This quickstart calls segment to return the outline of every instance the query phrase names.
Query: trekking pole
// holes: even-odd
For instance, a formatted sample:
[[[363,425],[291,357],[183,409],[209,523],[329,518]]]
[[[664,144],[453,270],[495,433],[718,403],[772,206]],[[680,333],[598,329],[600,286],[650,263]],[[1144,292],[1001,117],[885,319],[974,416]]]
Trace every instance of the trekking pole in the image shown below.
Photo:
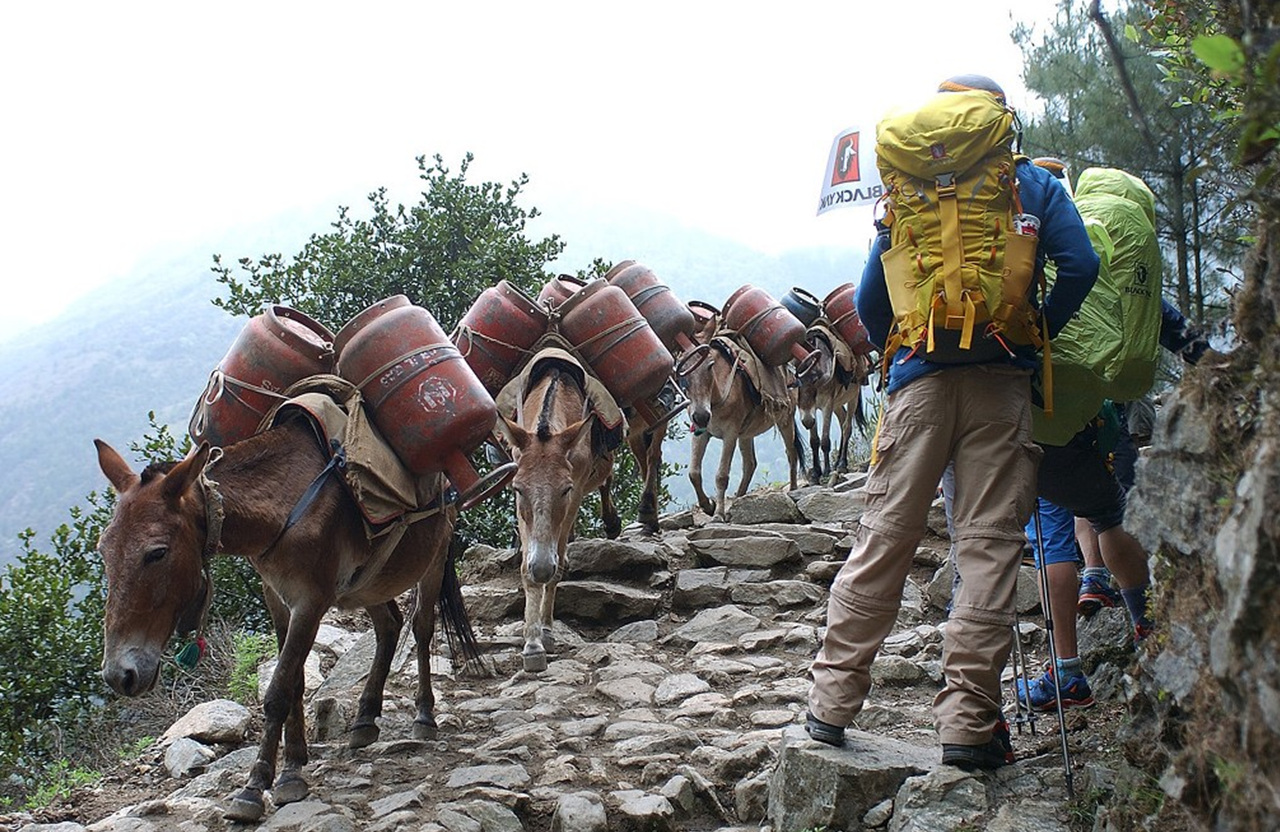
[[[1013,688],[1015,708],[1015,716],[1014,723],[1020,736],[1024,724],[1029,725],[1031,734],[1036,736],[1036,715],[1029,702],[1025,702],[1019,697],[1018,686],[1018,681],[1021,677],[1024,691],[1029,690],[1029,677],[1026,658],[1021,639],[1020,624],[1018,613],[1015,607],[1014,614],[1014,665]]]
[[[1056,708],[1059,724],[1067,795],[1069,799],[1075,798],[1070,754],[1068,745],[1064,711],[1061,699],[1060,675],[1058,670],[1056,644],[1054,639],[1052,611],[1039,505],[1038,500],[1033,515],[1036,534],[1038,559],[1037,569],[1045,617],[1048,647],[1051,665],[1051,674],[1054,684]]]

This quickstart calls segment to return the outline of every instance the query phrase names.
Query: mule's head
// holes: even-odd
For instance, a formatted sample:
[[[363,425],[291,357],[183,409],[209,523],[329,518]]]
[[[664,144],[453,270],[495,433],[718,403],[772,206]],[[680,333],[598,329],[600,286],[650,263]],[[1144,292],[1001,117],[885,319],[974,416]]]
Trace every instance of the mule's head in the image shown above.
[[[518,468],[510,484],[516,495],[517,525],[523,551],[524,570],[535,583],[549,583],[555,578],[587,486],[594,462],[591,446],[591,427],[595,417],[587,417],[557,432],[528,430],[504,417],[497,424],[511,448]]]
[[[834,372],[834,360],[831,346],[823,337],[816,337],[812,339],[812,348],[818,355],[817,363],[812,371],[797,379],[797,409],[800,415],[801,421],[805,428],[812,429],[816,423],[817,399],[820,389],[832,383]]]
[[[210,455],[207,443],[184,460],[170,466],[149,466],[141,475],[135,474],[122,457],[106,443],[95,439],[101,469],[119,496],[114,514],[98,541],[108,586],[104,622],[103,678],[114,691],[131,697],[150,691],[158,677],[161,657],[172,633],[195,629],[211,588],[204,574],[205,516],[203,496],[196,482]]]

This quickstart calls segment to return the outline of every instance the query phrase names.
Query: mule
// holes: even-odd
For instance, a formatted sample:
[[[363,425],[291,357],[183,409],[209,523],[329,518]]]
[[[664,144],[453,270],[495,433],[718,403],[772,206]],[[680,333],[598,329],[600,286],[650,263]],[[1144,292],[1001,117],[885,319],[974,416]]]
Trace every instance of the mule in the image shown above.
[[[797,388],[797,407],[802,425],[807,429],[813,465],[808,474],[809,482],[819,484],[824,477],[834,472],[847,473],[849,466],[848,454],[854,420],[864,433],[867,426],[862,403],[862,387],[870,376],[872,366],[870,358],[864,355],[853,355],[852,367],[847,371],[839,365],[831,339],[840,337],[828,331],[811,331],[810,344],[820,357],[813,373],[799,380]],[[833,470],[831,456],[831,429],[833,421],[838,422],[840,439]]]
[[[365,609],[376,633],[376,652],[348,738],[351,748],[365,747],[377,739],[385,684],[403,620],[396,597],[416,587],[418,601],[410,624],[417,643],[418,686],[413,736],[426,739],[437,735],[428,651],[434,631],[434,608],[438,604],[447,634],[466,660],[478,655],[448,547],[457,511],[451,504],[411,525],[383,561],[367,538],[359,509],[343,485],[326,481],[294,525],[285,525],[301,494],[326,468],[328,461],[309,425],[296,419],[229,446],[217,457],[206,442],[181,462],[148,466],[139,476],[110,445],[95,439],[100,467],[120,498],[99,543],[109,589],[105,605],[103,677],[113,690],[128,697],[143,694],[156,685],[162,653],[173,632],[188,633],[200,624],[213,596],[209,559],[221,552],[247,557],[262,579],[278,642],[279,660],[263,698],[264,723],[259,752],[245,786],[231,798],[226,818],[250,823],[264,816],[264,791],[269,790],[277,806],[303,799],[310,790],[301,770],[308,760],[303,707],[304,666],[323,616],[332,607]],[[277,758],[283,733],[284,762],[276,778]]]
[[[741,367],[740,346],[729,339],[713,336],[715,323],[713,319],[700,334],[700,340],[709,341],[711,348],[707,358],[683,379],[692,425],[689,477],[700,507],[715,520],[724,521],[731,466],[736,449],[742,455],[742,475],[734,497],[745,495],[757,467],[755,438],[774,427],[783,439],[789,464],[789,483],[792,490],[796,489],[800,450],[795,422],[795,392],[789,385],[787,404],[782,407],[769,407]],[[702,463],[709,441],[713,436],[723,441],[716,477],[716,496],[713,502],[703,489]],[[785,367],[765,368],[765,372],[790,373]]]
[[[555,360],[540,363],[522,398],[516,421],[502,416],[497,427],[510,448],[517,467],[510,486],[515,493],[517,528],[521,552],[521,575],[525,598],[523,664],[525,671],[540,672],[547,668],[547,651],[554,648],[551,633],[557,585],[567,569],[567,547],[584,497],[595,489],[600,493],[603,521],[609,538],[620,534],[621,524],[611,492],[614,453],[601,450],[593,439],[593,428],[599,421],[590,410],[590,403],[579,369]]]

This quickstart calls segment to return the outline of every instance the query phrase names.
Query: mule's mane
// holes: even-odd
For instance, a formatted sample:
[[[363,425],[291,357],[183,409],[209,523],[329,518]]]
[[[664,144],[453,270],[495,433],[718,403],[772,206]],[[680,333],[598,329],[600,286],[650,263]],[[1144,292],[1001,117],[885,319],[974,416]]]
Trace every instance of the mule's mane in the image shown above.
[[[557,368],[553,368],[548,372],[549,380],[544,396],[536,428],[536,436],[543,441],[551,439],[550,420],[553,414],[555,393],[564,374]]]
[[[141,484],[145,484],[162,475],[168,474],[177,463],[174,459],[149,463],[141,474]]]

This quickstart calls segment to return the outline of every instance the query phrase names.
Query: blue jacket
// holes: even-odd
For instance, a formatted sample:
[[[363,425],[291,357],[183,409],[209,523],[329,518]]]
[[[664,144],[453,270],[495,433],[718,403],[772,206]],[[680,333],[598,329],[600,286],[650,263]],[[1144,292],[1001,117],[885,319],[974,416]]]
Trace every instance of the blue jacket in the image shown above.
[[[1021,158],[1017,165],[1019,191],[1023,212],[1040,218],[1039,241],[1037,251],[1037,273],[1041,270],[1046,259],[1052,259],[1057,265],[1057,279],[1047,298],[1044,311],[1052,338],[1070,321],[1097,279],[1099,259],[1092,247],[1080,215],[1062,185],[1048,172]],[[880,255],[889,249],[889,231],[882,226],[869,254],[855,301],[858,313],[874,344],[883,350],[894,321]],[[909,347],[902,347],[891,361],[887,391],[891,393],[913,380],[927,374],[960,365],[935,363],[925,359],[919,350],[912,356]],[[1016,349],[1016,356],[995,359],[1000,362],[1031,368],[1037,365],[1033,349],[1027,347]],[[1033,280],[1033,296],[1039,287]]]

